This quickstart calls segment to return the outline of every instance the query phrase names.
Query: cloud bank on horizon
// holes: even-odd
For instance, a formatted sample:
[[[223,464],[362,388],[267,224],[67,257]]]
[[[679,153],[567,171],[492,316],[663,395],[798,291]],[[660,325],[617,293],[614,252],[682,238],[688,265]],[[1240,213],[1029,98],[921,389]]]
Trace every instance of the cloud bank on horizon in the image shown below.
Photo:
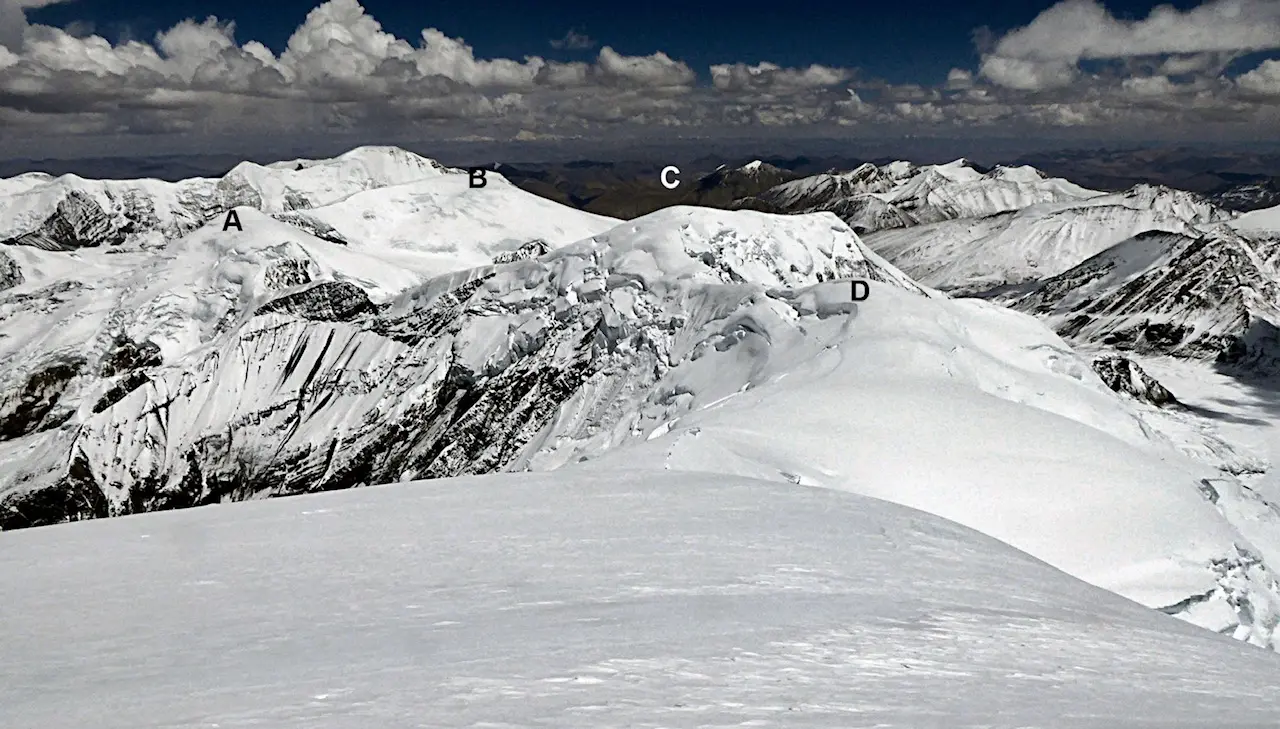
[[[15,156],[86,141],[145,146],[158,137],[204,140],[361,134],[426,139],[493,140],[643,135],[786,134],[1052,134],[1074,131],[1123,136],[1195,133],[1219,139],[1274,138],[1280,119],[1280,5],[1276,0],[1210,0],[1188,11],[1160,5],[1140,20],[1117,19],[1099,0],[1062,0],[1027,24],[996,37],[980,28],[974,35],[981,54],[977,68],[953,68],[946,78],[912,84],[890,84],[849,68],[733,62],[697,69],[659,50],[644,56],[621,55],[603,40],[593,62],[561,62],[530,55],[521,59],[479,58],[464,41],[427,26],[414,42],[388,34],[357,0],[328,0],[309,12],[278,55],[257,40],[237,41],[234,19],[183,20],[150,41],[112,43],[103,37],[29,22],[26,11],[66,0],[0,0],[0,155]],[[597,42],[572,29],[552,47],[594,47]]]

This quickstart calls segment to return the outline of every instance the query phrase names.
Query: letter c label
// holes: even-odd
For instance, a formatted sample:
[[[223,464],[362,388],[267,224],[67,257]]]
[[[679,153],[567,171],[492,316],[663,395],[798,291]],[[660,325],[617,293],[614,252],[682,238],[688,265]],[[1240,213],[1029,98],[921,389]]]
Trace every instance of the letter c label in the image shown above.
[[[662,169],[660,177],[661,183],[666,189],[675,189],[681,182],[677,179],[668,179],[669,174],[672,175],[677,175],[681,172],[676,166],[667,166]]]

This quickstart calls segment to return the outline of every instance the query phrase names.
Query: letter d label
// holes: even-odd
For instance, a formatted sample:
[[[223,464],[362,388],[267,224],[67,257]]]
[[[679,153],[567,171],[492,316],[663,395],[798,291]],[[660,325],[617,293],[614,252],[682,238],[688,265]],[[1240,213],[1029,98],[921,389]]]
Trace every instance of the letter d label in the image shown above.
[[[867,281],[861,280],[855,280],[851,282],[852,286],[852,301],[865,301],[869,296],[869,285]]]

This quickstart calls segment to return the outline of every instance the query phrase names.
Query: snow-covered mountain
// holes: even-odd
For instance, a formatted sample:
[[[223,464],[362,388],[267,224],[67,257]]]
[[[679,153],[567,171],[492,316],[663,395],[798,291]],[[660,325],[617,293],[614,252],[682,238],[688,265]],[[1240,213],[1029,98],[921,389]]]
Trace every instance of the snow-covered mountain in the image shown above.
[[[629,405],[621,394],[627,388],[643,395],[661,373],[722,327],[736,328],[725,319],[768,286],[802,286],[859,276],[920,292],[913,283],[866,251],[847,228],[830,216],[774,219],[758,214],[672,209],[534,260],[458,272],[389,298],[412,281],[412,273],[350,247],[324,241],[243,207],[244,235],[215,223],[171,245],[150,270],[133,265],[125,278],[104,278],[105,290],[41,309],[15,305],[9,313],[13,331],[29,331],[5,362],[12,396],[3,427],[18,434],[37,434],[42,458],[23,444],[0,477],[27,490],[85,488],[104,494],[85,515],[133,512],[267,492],[283,493],[395,481],[410,476],[485,472],[506,466],[569,396],[579,394],[590,408]],[[157,348],[148,370],[123,373],[105,365],[138,342]],[[82,325],[71,329],[51,325],[65,319]],[[835,286],[850,298],[849,283]],[[55,512],[39,521],[70,516]]]
[[[1280,358],[1280,276],[1275,245],[1264,245],[1221,228],[1211,233],[1168,233],[1149,231],[1114,246],[1057,275],[1034,284],[1011,303],[1016,308],[1043,316],[1061,335],[1135,351],[1272,367]]]
[[[611,228],[618,220],[571,209],[520,190],[495,173],[488,174],[485,188],[472,189],[466,176],[441,176],[355,193],[337,202],[309,209],[277,214],[276,218],[326,239],[344,242],[355,250],[366,251],[393,261],[405,258],[407,267],[439,273],[491,263],[496,256],[509,257],[531,241],[541,241],[549,247],[557,247]]]
[[[0,293],[0,527],[6,528],[435,477],[522,470],[706,471],[869,495],[928,511],[992,535],[1078,577],[1203,626],[1274,648],[1280,605],[1280,510],[1236,479],[1248,457],[1161,409],[1113,392],[1090,363],[1032,317],[982,301],[950,299],[908,278],[831,212],[787,216],[678,206],[622,223],[537,200],[494,175],[486,188],[468,189],[466,176],[441,172],[301,209],[235,207],[241,230],[216,218],[185,234],[134,245],[58,248],[5,244],[22,278]],[[1141,211],[1135,194],[1128,205],[1091,196],[1076,211]],[[1179,210],[1179,198],[1154,191],[1144,204]],[[269,168],[292,174],[323,166],[297,163]],[[988,175],[960,165],[955,176]]]
[[[1251,181],[1228,185],[1209,194],[1209,198],[1216,204],[1226,209],[1240,211],[1251,211],[1275,206],[1280,203],[1280,177],[1273,177],[1269,179]]]
[[[1148,729],[1153,726],[1262,729],[1280,716],[1280,657],[1178,622],[1073,579],[1017,550],[931,515],[855,495],[724,476],[653,471],[589,474],[570,468],[550,475],[510,474],[363,489],[0,534],[0,599],[6,607],[1,627],[0,701],[8,726],[50,729],[257,726],[335,729],[423,726],[780,726],[813,728],[1050,727],[1057,729]]]
[[[1078,201],[1101,195],[1060,179],[1050,179],[1031,167],[997,167],[985,172],[964,158],[946,164],[918,166],[905,162],[896,162],[881,166],[867,163],[850,172],[819,174],[779,185],[740,203],[741,207],[783,213],[834,212],[859,233],[913,226],[951,219],[990,215],[1019,209],[1038,203]]]
[[[359,191],[461,173],[405,150],[389,147],[360,147],[331,160],[297,160],[261,165],[245,161],[218,179],[197,178],[174,183],[157,180],[88,180],[72,175],[53,177],[38,172],[0,181],[0,243],[27,245],[53,250],[66,250],[89,246],[110,246],[133,242],[158,242],[187,233],[234,206],[250,206],[274,213],[312,208],[337,202]]]
[[[1033,204],[1009,212],[878,232],[867,236],[867,244],[921,283],[960,294],[973,293],[1054,276],[1126,239],[1151,230],[1190,234],[1198,227],[1231,219],[1231,214],[1190,193],[1145,184],[1122,193],[1094,196],[1071,202]]]

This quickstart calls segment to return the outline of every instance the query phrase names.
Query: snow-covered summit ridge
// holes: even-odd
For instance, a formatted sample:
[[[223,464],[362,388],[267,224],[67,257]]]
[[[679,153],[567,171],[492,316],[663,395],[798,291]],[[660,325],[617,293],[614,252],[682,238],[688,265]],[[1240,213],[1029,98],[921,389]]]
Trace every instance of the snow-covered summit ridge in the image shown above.
[[[1034,204],[1085,200],[1103,194],[1082,188],[1065,180],[1048,177],[1031,167],[998,167],[986,172],[964,158],[946,164],[918,166],[907,162],[896,162],[880,166],[866,163],[849,172],[819,174],[780,184],[744,203],[764,209],[790,213],[824,211],[834,212],[860,232],[906,227],[944,220],[988,215],[1020,209]]]
[[[28,174],[0,181],[0,242],[30,245],[53,250],[141,242],[154,244],[196,229],[207,220],[237,206],[249,206],[273,213],[318,207],[336,202],[357,192],[457,173],[434,161],[394,147],[359,147],[330,160],[297,160],[264,165],[248,162],[239,164],[221,178],[195,178],[174,182],[150,179],[128,180],[89,180],[73,175]]]

